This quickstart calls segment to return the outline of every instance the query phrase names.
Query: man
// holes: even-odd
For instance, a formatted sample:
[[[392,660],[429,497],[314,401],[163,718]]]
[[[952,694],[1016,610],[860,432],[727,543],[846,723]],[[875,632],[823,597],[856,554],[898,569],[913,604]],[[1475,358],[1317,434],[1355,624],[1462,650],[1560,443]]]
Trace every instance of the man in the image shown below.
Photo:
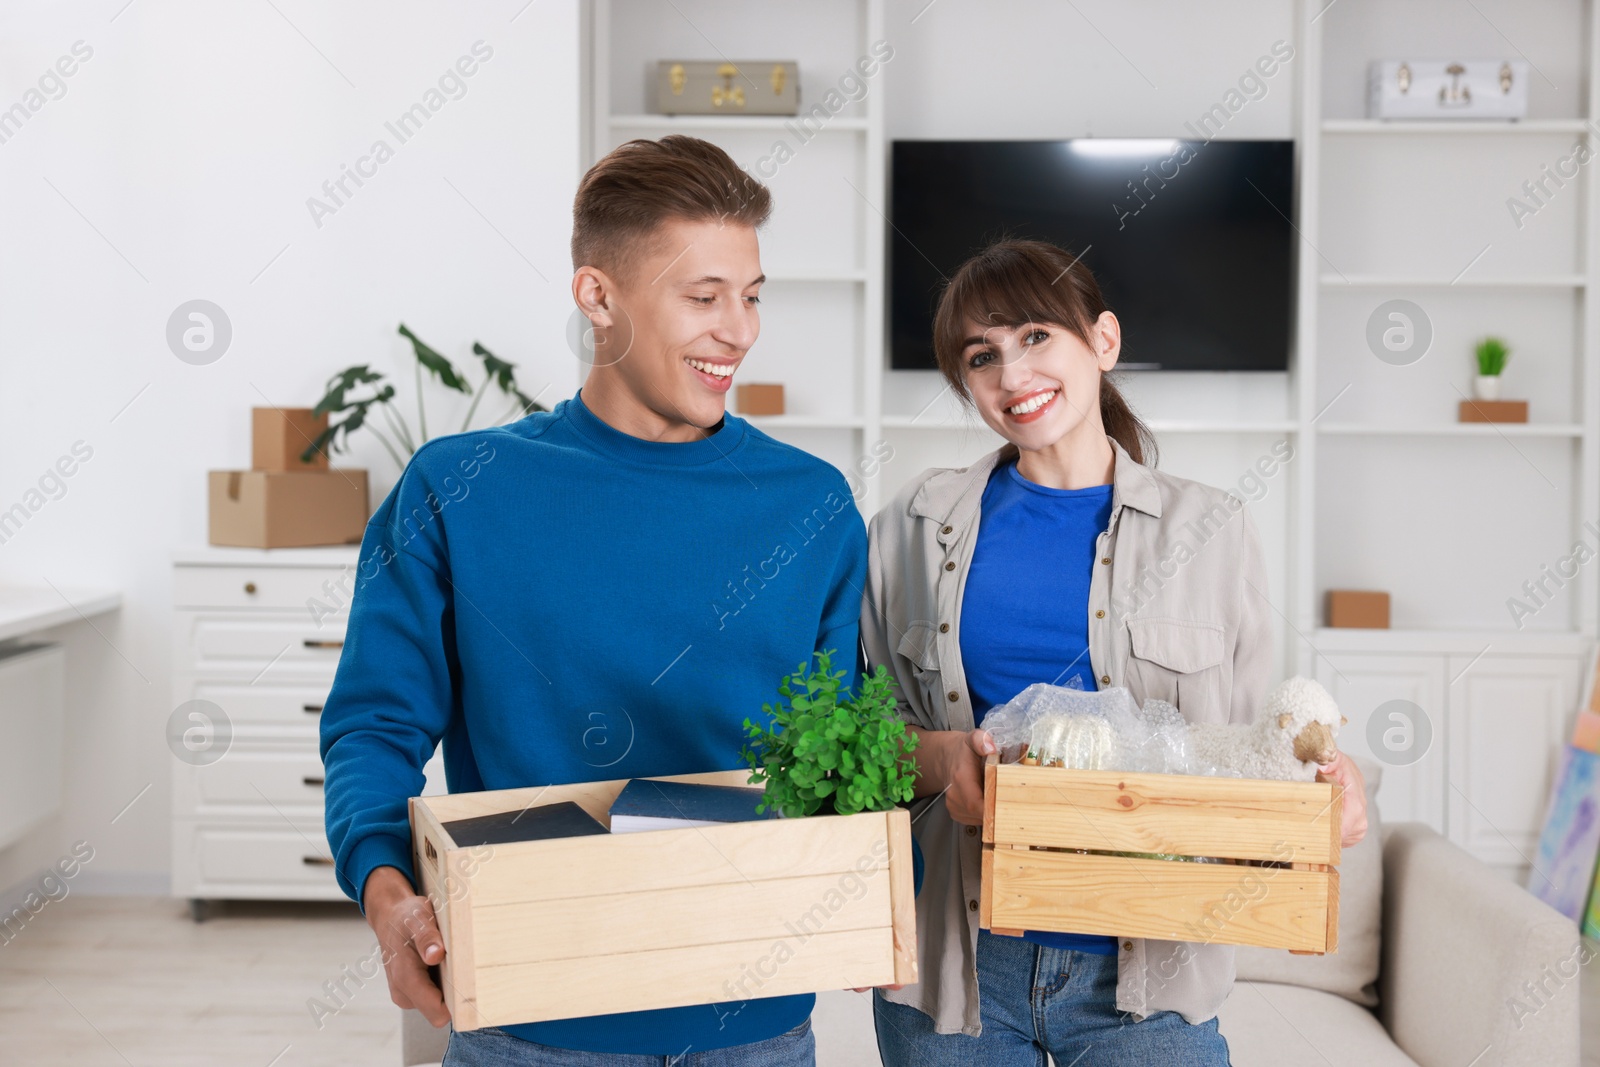
[[[756,230],[770,214],[770,193],[713,145],[687,136],[626,143],[595,165],[580,183],[574,207],[573,298],[593,327],[597,358],[577,396],[508,426],[432,440],[419,449],[367,527],[344,653],[322,718],[321,751],[326,768],[326,822],[341,887],[357,901],[382,944],[392,999],[443,1026],[449,1013],[427,969],[444,961],[431,903],[416,893],[406,799],[422,792],[424,764],[440,739],[451,792],[708,771],[741,767],[742,721],[772,698],[783,675],[824,648],[845,666],[856,660],[866,532],[844,477],[829,465],[724,413],[726,392],[759,332],[760,261]],[[719,1064],[808,1064],[814,1060],[808,995],[666,1010],[632,1012],[452,1034],[448,1064],[644,1062],[628,1054]]]

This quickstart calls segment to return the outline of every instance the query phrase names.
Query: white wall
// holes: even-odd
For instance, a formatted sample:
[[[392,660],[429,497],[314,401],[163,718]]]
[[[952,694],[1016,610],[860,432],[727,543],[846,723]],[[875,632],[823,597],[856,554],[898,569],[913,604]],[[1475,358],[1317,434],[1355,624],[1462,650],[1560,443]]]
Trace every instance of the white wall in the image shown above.
[[[0,200],[7,206],[0,267],[0,511],[11,506],[80,438],[94,455],[0,550],[0,585],[114,585],[126,596],[122,612],[50,634],[69,646],[67,804],[61,816],[0,855],[0,888],[19,882],[83,837],[97,853],[75,884],[163,890],[167,876],[170,759],[162,729],[170,710],[170,550],[205,541],[205,470],[249,466],[249,408],[313,403],[329,373],[355,362],[410,376],[408,345],[394,330],[403,321],[460,364],[476,339],[521,366],[523,388],[549,402],[570,395],[578,379],[566,343],[569,211],[579,167],[579,28],[576,4],[557,0],[456,5],[298,0],[225,5],[198,0],[109,0],[67,5],[30,1],[0,6],[0,109],[11,106],[78,40],[93,53],[0,149]],[[231,348],[215,364],[180,363],[164,340],[169,314],[193,297],[220,304],[233,325]],[[480,40],[493,52],[406,144],[384,129]],[[305,202],[383,138],[395,153],[332,215],[315,224]],[[399,472],[370,438],[337,463],[371,469],[374,507]],[[448,423],[440,409],[429,424],[436,434]]]

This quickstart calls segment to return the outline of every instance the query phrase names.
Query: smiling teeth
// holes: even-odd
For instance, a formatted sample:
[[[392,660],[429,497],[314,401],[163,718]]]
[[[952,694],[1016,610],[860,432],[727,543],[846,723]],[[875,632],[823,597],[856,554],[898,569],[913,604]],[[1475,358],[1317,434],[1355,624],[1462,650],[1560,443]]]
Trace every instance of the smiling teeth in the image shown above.
[[[692,359],[685,361],[693,368],[717,377],[729,377],[735,372],[735,365],[729,364],[714,364]]]
[[[1034,397],[1022,403],[1006,409],[1008,413],[1015,415],[1023,415],[1036,410],[1048,403],[1056,396],[1059,390],[1055,390]]]

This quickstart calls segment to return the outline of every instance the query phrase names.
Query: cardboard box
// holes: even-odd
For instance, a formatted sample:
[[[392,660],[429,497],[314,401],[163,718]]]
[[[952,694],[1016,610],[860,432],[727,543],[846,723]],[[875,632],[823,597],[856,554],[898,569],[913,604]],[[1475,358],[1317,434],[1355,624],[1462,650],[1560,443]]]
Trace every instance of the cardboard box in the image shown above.
[[[1524,400],[1473,400],[1460,400],[1458,410],[1458,421],[1462,423],[1528,423],[1528,402]]]
[[[1006,934],[1032,930],[1263,946],[1310,954],[1333,953],[1337,948],[1341,805],[1334,784],[1098,771],[1002,764],[991,754],[986,763],[980,926]],[[1232,860],[1221,864],[1149,858],[1124,853],[1153,853]]]
[[[272,548],[360,543],[369,516],[367,474],[366,470],[341,468],[321,471],[209,471],[209,542],[214,545]]]
[[[736,385],[736,406],[740,415],[781,415],[785,412],[784,389],[783,384],[771,384],[752,383]]]
[[[419,892],[431,899],[447,950],[440,977],[455,1028],[462,1029],[916,981],[916,943],[909,813],[905,809],[479,846],[456,847],[442,823],[562,801],[576,802],[602,823],[626,779],[559,786],[413,797],[409,808]],[[676,776],[673,780],[743,786],[748,771]]]
[[[1325,626],[1332,628],[1362,628],[1389,629],[1390,611],[1390,594],[1381,591],[1327,590],[1325,604]]]
[[[329,462],[326,452],[320,453],[309,464],[300,460],[300,454],[328,427],[328,414],[313,416],[313,409],[256,407],[252,411],[252,468],[259,471],[328,470]]]

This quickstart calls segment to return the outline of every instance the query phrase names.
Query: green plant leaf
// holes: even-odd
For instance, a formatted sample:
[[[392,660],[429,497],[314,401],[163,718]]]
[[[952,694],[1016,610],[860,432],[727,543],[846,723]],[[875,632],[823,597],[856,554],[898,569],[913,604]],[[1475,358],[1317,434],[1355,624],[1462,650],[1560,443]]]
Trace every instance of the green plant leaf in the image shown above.
[[[427,345],[401,322],[397,332],[411,341],[417,361],[427,370],[444,386],[470,396],[472,390],[466,380],[460,376],[448,359]]]

